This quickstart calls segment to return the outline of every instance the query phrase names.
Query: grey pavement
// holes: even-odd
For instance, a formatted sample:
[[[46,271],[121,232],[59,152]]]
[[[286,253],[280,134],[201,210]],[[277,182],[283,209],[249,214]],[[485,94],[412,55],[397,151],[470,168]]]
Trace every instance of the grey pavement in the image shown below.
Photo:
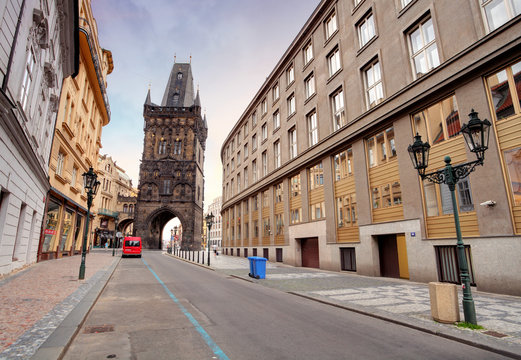
[[[488,350],[521,360],[521,298],[473,291],[478,323],[486,329],[477,331],[458,328],[454,325],[435,322],[431,319],[428,285],[399,279],[363,276],[345,272],[333,272],[316,269],[294,267],[280,263],[266,262],[266,279],[253,279],[248,276],[249,262],[247,258],[218,255],[211,253],[211,270],[285,292],[392,322]],[[108,252],[90,256],[91,262],[89,268],[89,254],[87,258],[87,279],[76,284],[76,289],[50,310],[0,353],[0,359],[56,359],[60,357],[81,326],[84,319],[109,280],[119,261],[120,253],[113,259]],[[56,286],[71,283],[77,271],[75,260],[60,260],[41,263],[18,274],[0,281],[0,292],[18,284],[31,277],[30,271],[37,271],[40,277],[53,273],[50,269],[61,271],[70,268],[75,272],[73,276],[65,274]],[[28,287],[19,291],[18,299],[38,298],[38,293],[22,294],[33,290]],[[207,267],[202,262],[207,256],[201,251],[197,265]]]

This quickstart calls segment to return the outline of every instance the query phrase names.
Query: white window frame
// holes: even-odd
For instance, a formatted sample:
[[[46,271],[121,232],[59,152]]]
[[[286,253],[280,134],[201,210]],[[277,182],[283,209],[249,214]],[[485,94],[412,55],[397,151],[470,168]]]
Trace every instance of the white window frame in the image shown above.
[[[290,159],[296,158],[298,154],[297,149],[297,135],[296,128],[294,127],[288,131],[289,145],[289,155]]]
[[[305,80],[305,93],[306,99],[308,99],[313,95],[315,94],[315,84],[314,73],[311,73]]]
[[[280,144],[280,140],[276,140],[278,141],[274,142],[274,161],[275,169],[279,168],[281,165],[281,157]]]
[[[56,174],[60,176],[62,176],[63,171],[65,163],[66,154],[62,153],[64,152],[59,151],[57,159]]]
[[[267,127],[267,123],[264,123],[261,128],[262,141],[265,141],[267,139],[268,135]]]
[[[331,95],[330,100],[331,98],[331,103],[333,119],[333,126],[334,132],[338,130],[346,124],[345,110],[344,101],[343,89],[341,88]]]
[[[305,66],[313,60],[313,48],[311,40],[304,48],[303,50],[304,64]]]
[[[296,95],[292,94],[288,97],[287,101],[288,107],[288,117],[293,115],[296,111],[296,101],[295,96]]]
[[[264,98],[261,103],[261,107],[262,115],[265,115],[266,114],[268,110],[267,109],[267,102],[266,98]]]
[[[318,143],[318,123],[317,112],[315,111],[310,112],[307,117],[308,137],[309,145],[310,147]]]
[[[515,7],[513,4],[512,0],[480,0],[483,17],[486,27],[487,31],[491,32],[497,29],[521,13],[521,7],[518,13],[515,12]],[[491,12],[486,12],[491,9],[493,5],[502,6],[502,7],[498,13],[505,16],[504,18],[499,20],[497,24],[491,26],[491,23],[488,16]]]
[[[279,83],[277,83],[272,89],[272,94],[273,100],[274,102],[279,99],[280,95],[280,90]]]
[[[376,36],[376,30],[374,17],[371,11],[358,23],[357,27],[359,40],[359,44],[360,48],[364,47],[368,43]]]
[[[338,25],[337,20],[336,13],[337,12],[333,11],[324,22],[325,30],[326,40],[330,39],[336,32],[338,29]]]
[[[261,158],[262,166],[262,175],[263,177],[267,176],[268,172],[268,164],[267,155],[267,151],[264,151],[262,154]]]
[[[273,115],[273,129],[275,130],[279,128],[280,126],[280,112],[278,109]]]
[[[436,41],[436,36],[434,28],[434,24],[431,17],[427,17],[417,24],[407,35],[408,39],[411,65],[415,79],[424,75],[440,65],[440,58]],[[424,59],[425,73],[422,72],[417,68],[416,59]],[[413,46],[413,34],[416,34],[421,42],[420,47],[415,50]],[[426,33],[429,33],[425,29],[428,23],[432,29],[432,39],[428,40]],[[436,57],[431,57],[428,55],[433,55],[434,53]]]
[[[342,68],[340,56],[340,52],[338,47],[336,47],[328,56],[327,58],[329,74],[329,77],[331,77],[338,72]]]
[[[287,83],[288,86],[292,84],[295,80],[295,73],[294,64],[291,64],[286,71],[286,75]]]
[[[27,57],[24,71],[24,75],[21,88],[20,97],[20,101],[22,108],[26,113],[27,109],[27,105],[34,75],[36,60],[32,47],[30,47]]]
[[[377,59],[363,69],[364,77],[364,85],[366,97],[367,107],[368,109],[378,104],[385,98],[383,88],[382,73],[380,63],[378,59]],[[371,101],[372,93],[375,99],[372,103]]]

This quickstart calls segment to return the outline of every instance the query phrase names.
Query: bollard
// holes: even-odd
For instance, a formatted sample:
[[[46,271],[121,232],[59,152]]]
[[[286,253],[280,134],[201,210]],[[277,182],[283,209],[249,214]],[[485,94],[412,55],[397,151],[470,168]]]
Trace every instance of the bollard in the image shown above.
[[[200,261],[200,251],[198,251],[197,254],[198,254],[197,259],[197,263],[201,262]]]

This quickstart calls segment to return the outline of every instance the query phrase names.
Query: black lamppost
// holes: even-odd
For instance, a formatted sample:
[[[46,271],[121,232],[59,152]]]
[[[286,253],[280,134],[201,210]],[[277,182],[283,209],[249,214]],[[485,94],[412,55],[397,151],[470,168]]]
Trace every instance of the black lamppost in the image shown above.
[[[174,242],[176,235],[177,235],[177,231],[178,227],[177,226],[173,226],[175,227],[171,230],[171,243],[170,245],[171,249],[171,253],[175,253],[174,248],[175,243]]]
[[[116,243],[118,240],[117,234],[118,232],[118,224],[119,218],[117,215],[115,218],[115,227],[113,239],[113,249],[112,256],[115,256],[115,251]]]
[[[470,283],[469,271],[462,239],[459,217],[455,193],[455,187],[459,180],[464,178],[474,171],[477,165],[483,165],[484,161],[484,154],[488,147],[489,135],[491,123],[486,119],[482,121],[477,117],[477,113],[472,109],[469,115],[470,119],[468,123],[463,125],[461,132],[470,151],[476,154],[477,160],[453,166],[451,164],[451,158],[447,155],[444,160],[446,164],[444,169],[425,174],[425,171],[428,166],[428,161],[430,146],[427,142],[422,142],[420,134],[417,134],[414,138],[414,143],[407,148],[415,168],[422,179],[427,179],[434,183],[448,185],[451,195],[453,211],[457,240],[457,253],[459,264],[460,276],[463,287],[463,306],[465,322],[477,324],[474,302],[472,297]]]
[[[97,174],[94,172],[92,167],[90,167],[88,172],[83,173],[84,187],[87,192],[87,215],[86,219],[84,235],[83,239],[81,263],[79,273],[79,279],[81,280],[85,278],[85,263],[87,242],[88,230],[89,227],[90,209],[94,197],[97,193],[100,183],[97,179]]]
[[[213,224],[214,215],[211,213],[205,217],[205,218],[208,229],[207,236],[207,249],[208,254],[207,259],[207,265],[210,266],[210,234],[211,228]]]

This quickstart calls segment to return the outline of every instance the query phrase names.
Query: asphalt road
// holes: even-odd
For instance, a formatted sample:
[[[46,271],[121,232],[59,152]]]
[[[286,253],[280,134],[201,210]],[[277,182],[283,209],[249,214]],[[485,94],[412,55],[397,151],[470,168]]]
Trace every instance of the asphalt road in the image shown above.
[[[504,359],[502,356],[439,337],[309,300],[218,273],[163,255],[159,252],[145,252],[143,258],[126,258],[122,260],[63,359],[305,359]]]

